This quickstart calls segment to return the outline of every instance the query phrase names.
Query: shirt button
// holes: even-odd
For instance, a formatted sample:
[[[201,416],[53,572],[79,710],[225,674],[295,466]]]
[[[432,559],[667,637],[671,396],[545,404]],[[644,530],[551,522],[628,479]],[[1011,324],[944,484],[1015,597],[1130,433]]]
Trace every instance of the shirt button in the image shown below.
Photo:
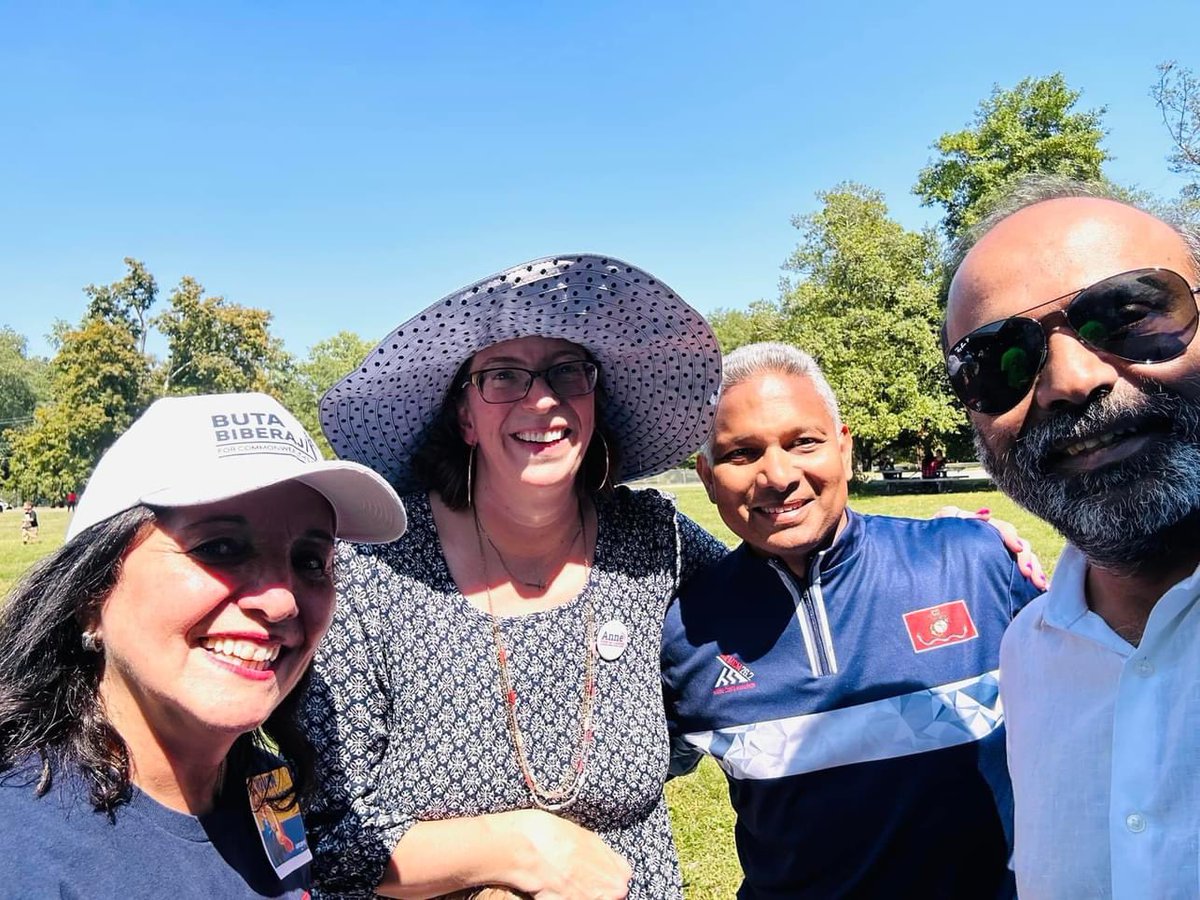
[[[1146,829],[1147,823],[1145,817],[1140,814],[1134,813],[1126,817],[1125,823],[1130,832],[1137,833],[1141,833]]]
[[[1138,674],[1144,677],[1148,677],[1154,673],[1154,665],[1149,659],[1143,658],[1136,661],[1135,668]]]

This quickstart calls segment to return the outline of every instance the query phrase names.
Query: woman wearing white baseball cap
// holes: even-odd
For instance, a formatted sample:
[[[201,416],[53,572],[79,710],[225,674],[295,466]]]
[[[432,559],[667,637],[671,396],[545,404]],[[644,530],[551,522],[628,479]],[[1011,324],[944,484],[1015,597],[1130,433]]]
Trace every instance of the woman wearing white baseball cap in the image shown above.
[[[275,400],[259,393],[167,398],[154,403],[99,461],[73,517],[65,545],[27,572],[0,610],[0,866],[4,896],[308,897],[310,856],[296,799],[311,780],[312,750],[294,722],[295,707],[316,646],[328,627],[334,606],[332,571],[335,537],[370,543],[392,541],[406,529],[404,508],[387,482],[358,463],[324,461],[301,425]]]

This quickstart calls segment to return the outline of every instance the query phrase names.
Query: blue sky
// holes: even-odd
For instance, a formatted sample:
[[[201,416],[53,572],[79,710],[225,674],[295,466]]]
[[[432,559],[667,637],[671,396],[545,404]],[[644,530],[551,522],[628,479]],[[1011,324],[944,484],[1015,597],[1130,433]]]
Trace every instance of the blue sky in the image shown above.
[[[814,193],[850,178],[884,190],[894,214],[910,228],[938,219],[909,193],[939,134],[964,126],[992,87],[1059,70],[1083,93],[1081,107],[1107,106],[1109,176],[1172,197],[1183,181],[1166,170],[1169,141],[1149,94],[1157,62],[1173,58],[1200,69],[1189,53],[1200,33],[1200,2],[1014,1],[1003,4],[751,2],[607,3],[470,2],[422,3],[8,3],[0,2],[0,321],[25,334],[38,354],[56,317],[76,321],[84,310],[83,285],[118,280],[125,255],[144,260],[166,296],[182,275],[193,275],[213,294],[274,312],[274,330],[296,354],[344,328],[375,339],[440,296],[510,264],[552,253],[591,250],[625,259],[651,270],[703,312],[776,296],[781,264],[797,241],[790,217],[814,209]]]

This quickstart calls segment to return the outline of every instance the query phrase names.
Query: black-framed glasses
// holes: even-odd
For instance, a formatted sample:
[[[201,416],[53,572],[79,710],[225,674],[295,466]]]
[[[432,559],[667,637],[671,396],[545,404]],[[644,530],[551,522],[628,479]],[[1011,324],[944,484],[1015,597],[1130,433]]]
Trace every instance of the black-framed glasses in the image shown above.
[[[1064,326],[1072,331],[1086,346],[1126,361],[1145,364],[1165,362],[1182,355],[1197,331],[1198,310],[1196,296],[1200,288],[1193,288],[1182,275],[1164,268],[1145,268],[1113,275],[1077,292],[1066,306],[1035,317],[1028,314],[1071,297],[1070,293],[1029,308],[1019,314],[983,325],[961,338],[946,353],[946,364],[952,389],[970,410],[987,415],[999,415],[1013,408],[1029,393],[1047,360],[1049,333]]]
[[[587,360],[572,360],[559,363],[542,370],[533,370],[512,366],[489,368],[471,372],[462,387],[474,384],[485,403],[504,403],[517,401],[526,398],[535,378],[542,377],[552,391],[560,397],[586,396],[595,390],[599,373],[599,366],[594,362]]]

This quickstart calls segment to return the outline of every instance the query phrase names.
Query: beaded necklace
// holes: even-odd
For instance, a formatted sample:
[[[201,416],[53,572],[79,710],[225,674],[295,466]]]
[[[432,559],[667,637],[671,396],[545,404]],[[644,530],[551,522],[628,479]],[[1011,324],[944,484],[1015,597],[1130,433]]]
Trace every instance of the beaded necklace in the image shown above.
[[[579,739],[563,778],[557,787],[547,788],[538,782],[528,761],[525,740],[516,717],[517,692],[513,686],[508,667],[508,654],[499,621],[494,611],[487,561],[483,546],[483,535],[477,514],[473,509],[477,540],[481,559],[491,629],[498,660],[498,687],[506,708],[506,724],[522,776],[535,806],[545,811],[556,812],[569,808],[577,799],[584,782],[588,758],[594,742],[593,719],[595,696],[595,672],[596,648],[594,638],[594,609],[585,585],[584,594],[584,638],[586,651],[584,681],[581,695]],[[582,502],[580,508],[580,532],[584,533]],[[585,565],[590,575],[591,561],[586,558],[586,538],[585,534]]]

